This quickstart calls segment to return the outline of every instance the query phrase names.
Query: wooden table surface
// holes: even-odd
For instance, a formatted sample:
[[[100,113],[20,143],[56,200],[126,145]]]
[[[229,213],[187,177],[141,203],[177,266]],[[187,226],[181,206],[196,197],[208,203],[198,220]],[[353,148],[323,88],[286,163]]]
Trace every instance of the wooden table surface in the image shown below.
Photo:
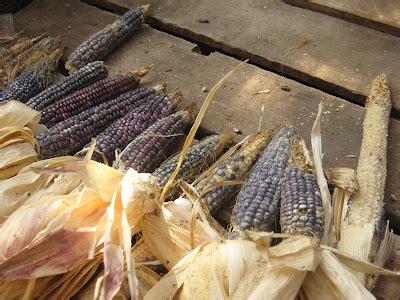
[[[384,72],[388,75],[396,108],[400,109],[400,38],[395,36],[306,9],[302,9],[279,1],[221,1],[203,0],[191,1],[153,0],[149,1],[133,0],[96,0],[96,7],[77,0],[60,1],[36,0],[16,15],[15,19],[17,30],[26,29],[27,34],[34,35],[46,32],[53,36],[60,35],[66,46],[66,54],[70,53],[78,44],[116,18],[118,13],[138,4],[149,2],[153,5],[148,21],[151,25],[142,29],[105,61],[113,74],[153,64],[153,70],[144,78],[144,83],[150,85],[166,83],[169,90],[181,90],[184,95],[183,106],[196,101],[198,109],[206,95],[204,88],[208,90],[224,75],[243,58],[250,58],[250,62],[223,86],[206,114],[201,128],[206,132],[233,133],[233,128],[238,128],[245,135],[258,130],[261,107],[266,106],[262,121],[262,128],[269,128],[288,122],[295,124],[308,143],[318,104],[321,100],[326,99],[322,123],[324,160],[324,167],[342,166],[356,167],[362,134],[362,126],[365,110],[362,104],[369,90],[371,81],[377,74]],[[400,230],[400,201],[400,183],[397,179],[400,162],[400,123],[395,112],[390,124],[386,212],[393,228]],[[400,294],[399,279],[381,278],[374,292],[376,296],[389,299],[397,299]],[[400,267],[400,239],[396,236],[396,243],[387,267],[394,269]],[[236,135],[238,141],[243,135]]]

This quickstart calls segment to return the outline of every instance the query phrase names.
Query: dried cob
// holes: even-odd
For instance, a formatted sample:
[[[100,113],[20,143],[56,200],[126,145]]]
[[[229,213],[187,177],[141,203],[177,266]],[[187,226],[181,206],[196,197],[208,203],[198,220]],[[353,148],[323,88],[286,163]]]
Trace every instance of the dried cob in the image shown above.
[[[194,180],[195,176],[200,174],[204,170],[208,168],[222,153],[225,147],[232,142],[232,137],[228,135],[215,135],[204,138],[198,143],[189,148],[177,175],[176,179],[184,178],[186,182],[190,183]],[[174,171],[178,162],[180,156],[180,152],[166,161],[152,173],[156,178],[156,182],[159,187],[164,187],[170,177]]]
[[[207,189],[207,193],[202,198],[206,203],[211,214],[215,215],[215,214],[222,205],[230,199],[235,197],[235,196],[240,189],[240,185],[233,185],[219,186],[215,184],[236,180],[239,181],[244,181],[245,177],[260,154],[270,141],[272,137],[272,132],[268,131],[257,135],[253,140],[246,145],[239,151],[220,165],[214,169],[210,178],[205,178],[196,185],[195,188],[200,194]],[[212,187],[211,185],[216,185]]]
[[[24,103],[28,101],[32,97],[36,95],[46,88],[53,80],[55,75],[55,70],[59,60],[62,55],[62,51],[57,50],[49,56],[42,56],[42,58],[30,66],[9,85],[0,93],[0,104],[12,100],[17,100]]]
[[[308,162],[304,154],[304,142],[300,139],[295,139],[293,144],[290,162],[284,179],[282,183],[280,218],[281,231],[284,233],[300,235],[305,235],[314,237],[320,242],[324,232],[324,223],[323,219],[324,215],[320,189],[312,167]]]
[[[49,105],[63,98],[72,93],[98,81],[107,77],[108,72],[106,67],[102,61],[96,61],[89,64],[82,68],[77,72],[71,75],[66,77],[29,100],[26,104],[31,107],[37,110],[42,110]]]
[[[44,37],[46,38],[41,39],[32,46],[16,56],[7,60],[5,71],[8,78],[12,79],[24,72],[28,66],[36,65],[38,61],[42,60],[43,56],[45,57],[50,55],[56,51],[63,52],[63,46],[60,37],[53,38],[49,37]]]
[[[115,98],[122,94],[132,90],[138,86],[140,80],[147,72],[147,70],[141,70],[139,71],[130,72],[125,75],[118,75],[101,80],[66,97],[49,106],[42,110],[42,116],[41,123],[49,127],[91,108],[96,105],[100,104]]]
[[[76,153],[79,150],[94,137],[101,132],[114,121],[124,115],[131,110],[145,103],[154,93],[154,89],[150,88],[139,88],[139,89],[126,93],[110,101],[101,104],[59,123],[52,127],[47,131],[39,135],[37,138],[42,151],[41,158],[48,158]]]
[[[392,106],[388,82],[385,75],[381,73],[372,83],[371,91],[366,101],[366,112],[363,127],[363,137],[357,169],[357,178],[359,185],[359,191],[350,201],[347,213],[342,223],[341,239],[338,244],[338,249],[355,257],[383,265],[384,261],[380,259],[379,252],[384,253],[384,249],[380,249],[382,240],[385,232],[384,219],[384,195],[386,176],[387,146],[388,126],[391,108]],[[368,277],[363,273],[357,273],[358,277],[363,284],[364,282],[369,290],[373,288],[377,277]]]
[[[272,231],[276,230],[279,205],[281,194],[281,183],[288,165],[290,156],[293,138],[297,136],[297,129],[291,126],[280,129],[250,171],[249,176],[244,185],[239,193],[233,212],[232,221],[234,226],[241,230],[268,231]]]
[[[182,137],[185,132],[193,121],[193,116],[189,111],[183,110],[157,121],[149,127],[130,143],[121,154],[121,159],[126,168],[132,168],[140,172],[154,172],[157,167],[176,150],[176,145]]]
[[[181,99],[181,95],[179,94],[169,96],[158,96],[141,106],[136,108],[120,119],[111,124],[107,129],[96,137],[96,145],[100,152],[104,154],[107,159],[110,163],[114,161],[115,157],[115,150],[118,149],[122,150],[135,138],[153,123],[159,119],[167,116],[171,113],[176,112],[177,104]],[[156,92],[160,91],[160,87],[155,87]]]
[[[65,66],[68,71],[73,72],[91,62],[98,60],[102,60],[105,58],[124,42],[137,30],[142,26],[144,18],[143,17],[148,8],[148,4],[144,6],[140,6],[127,12],[114,22],[102,30],[94,34],[81,44],[71,53],[66,62]]]

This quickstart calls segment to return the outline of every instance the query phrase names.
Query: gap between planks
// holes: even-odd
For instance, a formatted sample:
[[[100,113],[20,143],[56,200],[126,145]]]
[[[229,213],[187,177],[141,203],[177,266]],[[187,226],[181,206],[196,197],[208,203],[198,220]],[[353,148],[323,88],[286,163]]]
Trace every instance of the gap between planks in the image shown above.
[[[289,67],[282,64],[271,61],[263,57],[254,55],[247,51],[242,49],[234,49],[230,47],[222,42],[217,42],[206,36],[202,35],[198,35],[187,29],[178,27],[173,24],[166,23],[159,19],[151,16],[146,16],[146,23],[151,27],[159,31],[166,33],[195,44],[201,49],[204,48],[209,49],[209,52],[217,52],[234,58],[240,60],[248,59],[248,63],[267,71],[289,79],[294,80],[302,84],[322,91],[332,96],[341,98],[357,105],[363,106],[366,98],[364,95],[359,94],[354,91],[350,91],[342,87],[309,75],[298,70]],[[101,0],[80,0],[81,2],[106,11],[111,13],[120,15],[126,12],[128,8],[116,4]],[[400,120],[400,112],[392,110],[391,117]],[[201,51],[196,53],[202,54]]]
[[[369,10],[358,9],[359,1],[349,0],[342,1],[328,0],[282,0],[285,2],[292,5],[308,9],[331,16],[379,31],[399,37],[400,37],[400,23],[397,17],[400,11],[400,2],[397,0],[383,0],[378,1],[374,0],[366,1],[363,6],[369,6]],[[397,10],[392,18],[382,15],[375,10],[382,10],[388,14],[394,13],[390,10],[396,8],[396,1],[397,3]]]
[[[360,90],[349,85],[342,84],[339,79],[338,84],[328,76],[321,76],[317,73],[309,72],[297,67],[296,64],[285,62],[287,56],[297,49],[295,47],[287,48],[282,61],[271,59],[266,55],[261,54],[246,47],[235,47],[234,43],[226,43],[225,38],[215,38],[212,33],[204,32],[192,28],[191,25],[182,25],[177,21],[176,23],[161,15],[160,9],[163,9],[163,5],[157,1],[149,1],[154,5],[153,9],[157,11],[151,14],[147,17],[146,22],[156,29],[197,44],[201,46],[207,46],[220,53],[239,59],[249,59],[251,63],[263,69],[287,78],[295,80],[305,85],[318,89],[327,93],[344,99],[355,104],[362,105],[365,103],[367,92],[364,88]],[[115,13],[123,13],[130,7],[144,3],[147,1],[137,0],[81,0],[81,2]],[[400,99],[398,99],[397,90],[393,90],[394,108],[391,115],[396,119],[400,119]],[[166,7],[174,1],[167,1]],[[217,35],[222,33],[217,30]],[[360,81],[356,83],[360,86]],[[368,88],[370,83],[368,80]]]

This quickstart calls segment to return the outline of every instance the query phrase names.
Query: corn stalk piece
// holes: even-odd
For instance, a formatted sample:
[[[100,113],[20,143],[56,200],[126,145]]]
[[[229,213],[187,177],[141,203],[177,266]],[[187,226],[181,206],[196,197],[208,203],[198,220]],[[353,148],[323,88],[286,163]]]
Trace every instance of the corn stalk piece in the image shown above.
[[[366,101],[366,111],[363,128],[363,137],[357,169],[357,178],[359,185],[359,190],[357,194],[352,197],[348,212],[342,222],[341,239],[338,245],[338,249],[361,259],[374,262],[380,258],[377,255],[385,232],[384,219],[384,193],[386,178],[387,145],[388,127],[390,113],[392,104],[391,103],[389,86],[385,75],[381,73],[372,83],[371,91]],[[375,282],[374,278],[365,278],[365,275],[360,273],[358,276],[362,283],[365,283],[368,288],[372,288]]]
[[[102,61],[97,61],[87,65],[79,70],[75,73],[71,75],[66,77],[29,100],[25,104],[35,109],[40,111],[47,106],[63,98],[70,94],[87,86],[95,82],[107,77],[108,73],[107,69],[105,65]]]
[[[73,72],[91,62],[98,60],[102,60],[110,54],[123,43],[136,31],[142,26],[145,14],[148,8],[148,4],[144,6],[140,6],[127,12],[114,22],[102,30],[94,34],[76,48],[69,56],[65,65],[67,70]]]

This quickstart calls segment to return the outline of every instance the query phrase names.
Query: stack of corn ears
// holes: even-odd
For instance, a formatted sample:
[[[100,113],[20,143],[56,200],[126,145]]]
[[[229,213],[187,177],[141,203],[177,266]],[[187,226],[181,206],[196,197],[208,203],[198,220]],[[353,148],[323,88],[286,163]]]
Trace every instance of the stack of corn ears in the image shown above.
[[[89,159],[94,145],[89,150],[85,159],[68,156],[37,161],[37,150],[33,136],[41,131],[37,113],[20,103],[18,113],[7,108],[17,104],[13,101],[2,106],[0,126],[8,126],[14,117],[16,128],[30,130],[35,160],[16,169],[12,177],[0,183],[0,294],[7,299],[63,299],[75,296],[79,299],[111,299],[115,297],[138,299],[190,299],[194,298],[237,299],[251,298],[264,299],[313,299],[319,297],[330,299],[351,297],[357,299],[373,299],[373,296],[360,280],[357,273],[396,276],[400,274],[382,269],[360,257],[353,257],[328,246],[337,243],[342,220],[334,215],[336,211],[344,212],[345,201],[357,187],[354,177],[348,177],[331,176],[345,192],[336,194],[331,198],[322,166],[320,120],[322,104],[312,133],[313,161],[322,200],[325,227],[320,244],[312,237],[260,232],[247,231],[248,240],[227,240],[228,233],[211,216],[194,187],[181,181],[180,185],[186,196],[163,203],[174,181],[195,134],[211,98],[207,98],[189,134],[170,180],[161,189],[156,177],[150,174],[137,172],[131,168],[123,172]],[[271,241],[277,238],[284,239],[280,244],[271,247]],[[383,244],[390,248],[389,230]],[[379,250],[383,261],[388,251]],[[137,240],[132,249],[131,242],[133,237]],[[212,89],[210,96],[215,95],[216,89]]]

